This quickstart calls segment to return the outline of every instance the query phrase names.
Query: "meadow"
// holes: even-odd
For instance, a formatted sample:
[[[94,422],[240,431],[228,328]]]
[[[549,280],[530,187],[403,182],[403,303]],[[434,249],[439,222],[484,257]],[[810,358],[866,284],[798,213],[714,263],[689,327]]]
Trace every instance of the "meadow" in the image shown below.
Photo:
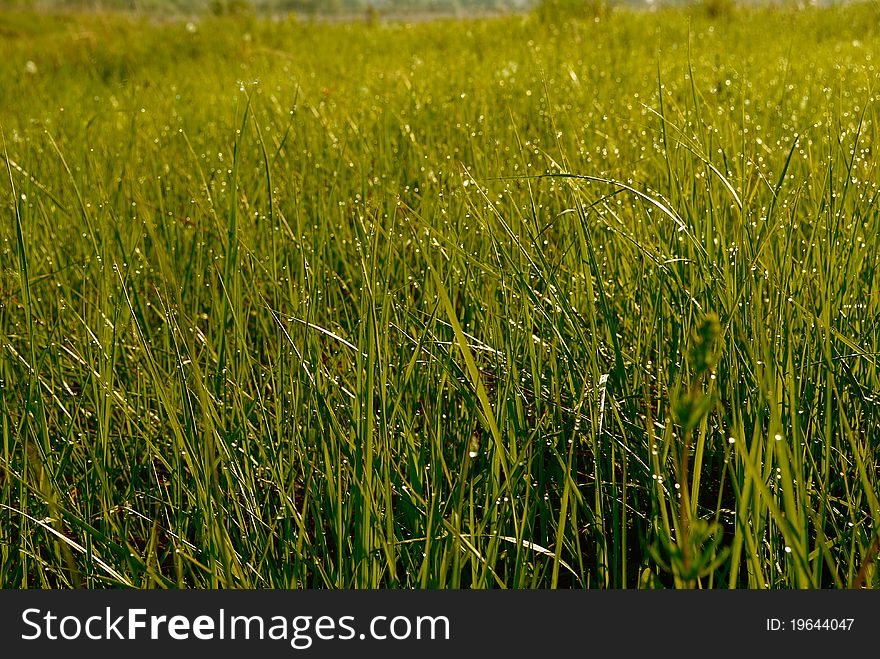
[[[252,15],[164,19],[107,12],[0,11],[0,583],[3,587],[500,588],[852,588],[880,586],[880,219],[877,169],[880,6],[741,8],[718,1],[689,8],[635,11],[557,2],[522,15],[415,22],[268,20]]]

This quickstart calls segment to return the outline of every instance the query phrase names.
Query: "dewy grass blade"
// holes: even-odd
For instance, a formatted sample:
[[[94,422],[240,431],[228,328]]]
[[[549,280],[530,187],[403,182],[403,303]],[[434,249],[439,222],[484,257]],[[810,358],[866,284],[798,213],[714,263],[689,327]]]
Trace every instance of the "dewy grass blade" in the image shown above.
[[[609,374],[602,374],[599,380],[598,387],[599,399],[598,404],[599,408],[598,415],[598,428],[597,435],[601,436],[602,434],[604,420],[607,385]]]
[[[64,544],[80,553],[84,554],[88,553],[84,547],[70,538],[56,530],[46,521],[37,519],[22,511],[10,507],[5,504],[0,504],[3,507],[30,520],[60,540]],[[90,552],[90,558],[111,577],[116,580],[119,584],[126,586],[133,587],[133,584],[125,577],[119,573],[93,552]]]

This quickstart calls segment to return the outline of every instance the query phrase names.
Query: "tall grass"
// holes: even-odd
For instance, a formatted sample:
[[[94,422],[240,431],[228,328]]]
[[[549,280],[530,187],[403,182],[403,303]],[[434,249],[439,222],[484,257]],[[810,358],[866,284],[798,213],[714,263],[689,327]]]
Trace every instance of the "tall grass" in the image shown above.
[[[605,587],[792,588],[877,586],[880,297],[876,77],[880,48],[876,4],[823,10],[740,10],[717,21],[702,11],[606,12],[583,20],[542,15],[416,24],[328,25],[229,17],[164,23],[114,16],[0,14],[0,107],[4,168],[0,249],[0,582],[4,587]]]

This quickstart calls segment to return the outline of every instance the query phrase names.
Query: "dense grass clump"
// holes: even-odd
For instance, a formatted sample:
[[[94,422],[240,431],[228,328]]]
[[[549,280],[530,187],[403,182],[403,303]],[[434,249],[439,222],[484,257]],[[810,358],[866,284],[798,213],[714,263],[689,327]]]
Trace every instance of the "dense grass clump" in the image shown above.
[[[0,115],[2,167],[0,241],[0,585],[7,587],[735,587],[762,588],[879,586],[880,462],[880,216],[877,184],[879,11],[873,4],[820,10],[597,12],[569,20],[547,14],[404,24],[307,24],[242,16],[161,23],[117,15],[0,14]]]

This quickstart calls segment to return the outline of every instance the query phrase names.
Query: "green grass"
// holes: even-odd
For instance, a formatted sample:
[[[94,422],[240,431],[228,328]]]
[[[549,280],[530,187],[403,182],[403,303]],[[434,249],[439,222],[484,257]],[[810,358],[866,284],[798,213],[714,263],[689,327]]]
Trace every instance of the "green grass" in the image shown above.
[[[0,127],[3,133],[0,241],[0,585],[6,587],[606,587],[793,588],[877,586],[880,538],[880,222],[876,160],[880,12],[877,3],[830,9],[613,11],[580,20],[534,15],[382,25],[271,22],[249,17],[158,22],[116,15],[0,13]]]

